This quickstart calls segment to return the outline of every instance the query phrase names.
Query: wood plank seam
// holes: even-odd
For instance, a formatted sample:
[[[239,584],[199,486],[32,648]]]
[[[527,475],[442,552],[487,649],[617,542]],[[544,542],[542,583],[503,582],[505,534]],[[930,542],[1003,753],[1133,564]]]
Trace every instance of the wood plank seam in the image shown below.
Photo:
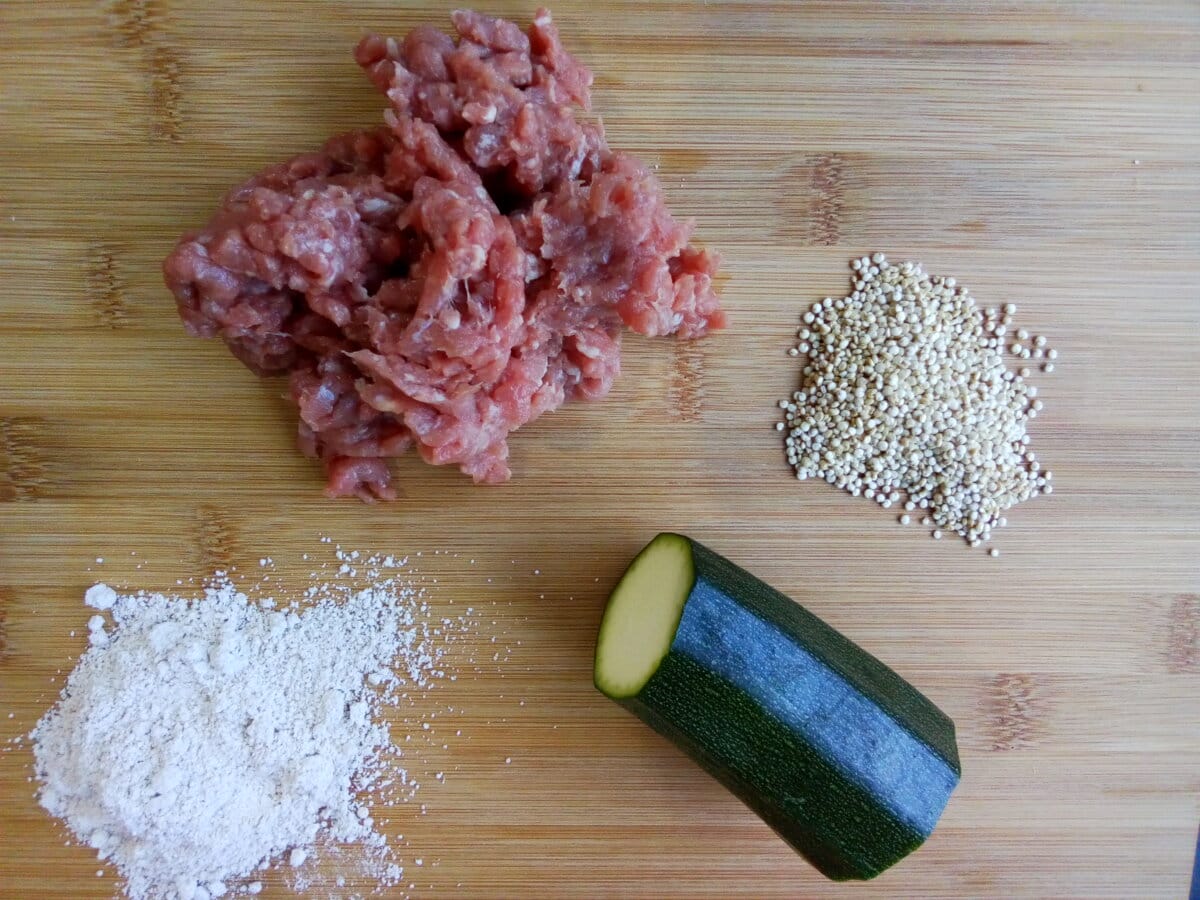
[[[701,421],[705,397],[704,382],[704,359],[702,349],[696,341],[679,341],[675,343],[670,385],[668,391],[668,407],[671,415],[680,422],[696,422]]]
[[[1173,599],[1170,605],[1168,617],[1168,632],[1166,656],[1167,671],[1172,674],[1182,674],[1200,672],[1200,594],[1181,594]]]
[[[843,155],[831,151],[806,157],[788,166],[781,177],[778,192],[780,211],[779,237],[804,246],[836,246],[842,238],[847,176],[847,161]]]
[[[87,266],[86,281],[90,304],[100,324],[113,330],[129,324],[129,308],[126,299],[125,285],[118,269],[116,248],[107,244],[100,244],[92,248]]]
[[[0,418],[0,502],[31,501],[43,496],[48,483],[47,465],[37,443],[45,430],[46,422],[36,417]]]
[[[991,739],[991,750],[996,751],[1008,751],[1026,749],[1038,744],[1041,734],[1042,719],[1045,711],[1045,701],[1038,677],[1029,673],[1001,673],[992,678],[987,686],[984,707],[984,726]]]
[[[182,53],[166,39],[164,26],[167,16],[163,4],[155,0],[120,0],[111,7],[110,20],[118,47],[138,51],[148,83],[152,114],[150,136],[152,140],[179,143],[183,141],[182,84]]]

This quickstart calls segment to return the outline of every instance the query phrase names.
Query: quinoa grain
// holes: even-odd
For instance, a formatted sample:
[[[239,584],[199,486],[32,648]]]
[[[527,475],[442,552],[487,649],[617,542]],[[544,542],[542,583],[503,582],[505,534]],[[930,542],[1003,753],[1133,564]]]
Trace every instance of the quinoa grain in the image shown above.
[[[889,264],[882,253],[853,260],[852,290],[844,299],[813,304],[804,317],[812,333],[802,372],[802,385],[785,408],[786,453],[799,481],[815,477],[888,508],[903,503],[904,509],[929,509],[921,524],[937,523],[931,535],[940,540],[944,528],[978,547],[1006,522],[1001,513],[1018,503],[1052,491],[1031,450],[1025,424],[1043,408],[1034,388],[1026,384],[1029,368],[1014,372],[1005,367],[1003,349],[1028,360],[1031,349],[1018,343],[1003,344],[1017,306],[1005,303],[1001,320],[995,307],[983,311],[955,279],[930,277],[918,263]],[[1041,334],[1032,340],[1039,349],[1047,342]],[[1021,328],[1015,336],[1027,340],[1031,333]]]

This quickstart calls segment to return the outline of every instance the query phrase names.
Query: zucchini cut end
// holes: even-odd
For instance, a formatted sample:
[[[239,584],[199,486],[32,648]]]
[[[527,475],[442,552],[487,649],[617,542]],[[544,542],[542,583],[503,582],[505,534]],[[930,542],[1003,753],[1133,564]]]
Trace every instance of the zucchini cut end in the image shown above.
[[[681,619],[683,608],[695,584],[695,567],[690,540],[680,535],[663,532],[650,542],[635,558],[610,595],[601,623],[595,654],[594,683],[601,692],[614,700],[636,696],[657,671],[670,649]]]

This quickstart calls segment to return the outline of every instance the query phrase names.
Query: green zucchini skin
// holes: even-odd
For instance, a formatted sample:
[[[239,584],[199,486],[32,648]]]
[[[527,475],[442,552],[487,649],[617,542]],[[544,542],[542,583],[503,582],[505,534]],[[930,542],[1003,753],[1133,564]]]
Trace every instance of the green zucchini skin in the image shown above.
[[[953,721],[891,669],[769,585],[694,540],[679,535],[691,545],[696,575],[668,654],[638,694],[616,701],[678,746],[745,803],[829,879],[872,879],[920,846],[932,830],[961,775]]]

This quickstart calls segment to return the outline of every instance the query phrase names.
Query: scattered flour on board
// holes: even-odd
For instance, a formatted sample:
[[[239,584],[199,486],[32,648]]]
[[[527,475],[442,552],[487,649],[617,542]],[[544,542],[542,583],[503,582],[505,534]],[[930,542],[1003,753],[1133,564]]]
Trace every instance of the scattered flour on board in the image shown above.
[[[403,569],[407,561],[388,557],[363,558],[369,587],[318,581],[305,591],[303,602],[252,600],[219,572],[198,600],[147,593],[122,594],[101,583],[89,589],[84,600],[98,612],[89,620],[89,642],[58,701],[31,732],[41,804],[122,873],[129,897],[196,900],[261,891],[253,873],[270,866],[296,867],[290,880],[297,890],[317,885],[299,869],[326,852],[343,865],[353,856],[355,880],[379,891],[399,884],[404,871],[372,817],[371,802],[409,801],[419,786],[404,769],[381,710],[446,676],[440,662],[450,636],[467,619],[432,619],[421,588],[387,570]]]

